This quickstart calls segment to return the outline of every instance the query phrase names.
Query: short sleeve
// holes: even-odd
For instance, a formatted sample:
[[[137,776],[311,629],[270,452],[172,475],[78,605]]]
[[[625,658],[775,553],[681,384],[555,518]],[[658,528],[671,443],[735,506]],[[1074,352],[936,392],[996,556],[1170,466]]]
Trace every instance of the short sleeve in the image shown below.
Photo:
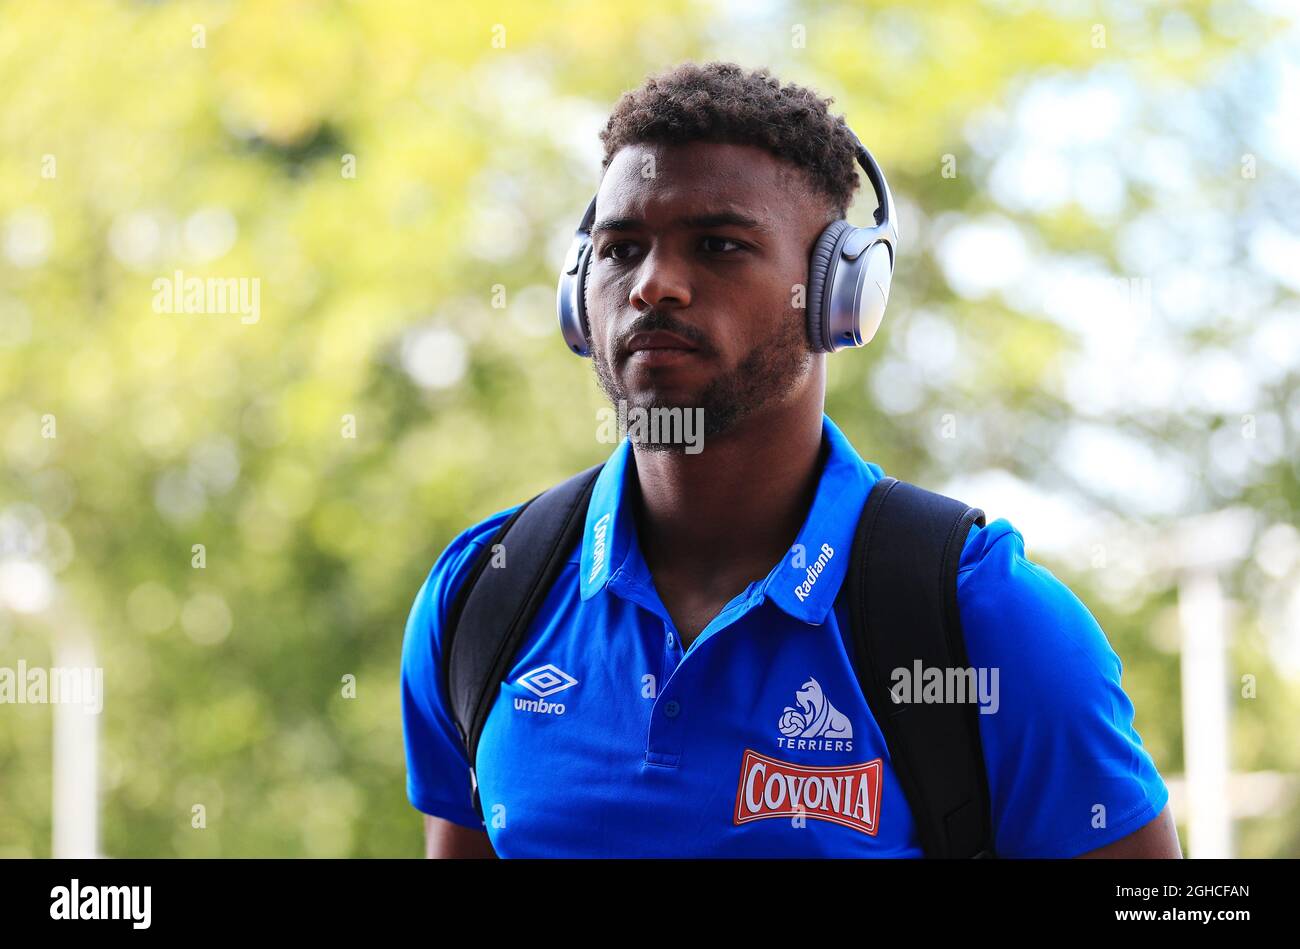
[[[400,679],[404,742],[407,766],[407,796],[413,806],[420,811],[477,830],[483,826],[473,807],[467,757],[446,700],[442,676],[442,632],[447,612],[478,555],[514,508],[501,512],[459,534],[441,554],[417,594],[408,617],[403,642]]]
[[[1022,535],[1003,518],[971,531],[963,552],[958,581],[959,608],[970,664],[986,671],[995,698],[980,711],[980,733],[988,774],[997,855],[1005,857],[1072,858],[1124,838],[1157,817],[1168,801],[1168,791],[1133,724],[1134,708],[1121,686],[1122,665],[1094,617],[1074,593],[1049,571],[1025,558]]]

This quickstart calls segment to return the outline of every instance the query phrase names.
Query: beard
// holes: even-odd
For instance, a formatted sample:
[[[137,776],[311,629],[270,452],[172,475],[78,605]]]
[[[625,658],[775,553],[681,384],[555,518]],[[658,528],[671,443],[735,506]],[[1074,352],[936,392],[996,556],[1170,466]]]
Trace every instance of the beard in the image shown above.
[[[667,399],[652,389],[641,390],[632,396],[616,375],[602,348],[589,344],[598,383],[616,410],[621,400],[629,408],[691,411],[702,408],[703,438],[710,438],[732,430],[753,413],[785,398],[807,374],[816,355],[809,343],[800,312],[791,312],[778,322],[778,328],[772,335],[756,343],[735,367],[710,380],[695,396],[684,399]],[[716,354],[696,333],[661,311],[650,311],[628,328],[628,335],[660,329],[678,333],[699,346],[705,358]],[[639,447],[655,451],[683,450],[684,446],[669,442],[633,439]]]

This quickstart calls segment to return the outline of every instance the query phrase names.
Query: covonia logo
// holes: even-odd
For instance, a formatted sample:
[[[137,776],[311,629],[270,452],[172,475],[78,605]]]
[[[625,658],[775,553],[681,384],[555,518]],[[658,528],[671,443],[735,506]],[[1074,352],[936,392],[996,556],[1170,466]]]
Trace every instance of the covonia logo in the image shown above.
[[[587,583],[592,583],[599,574],[605,563],[606,551],[606,540],[607,528],[611,515],[607,512],[598,519],[593,526],[593,545],[592,564]]]
[[[877,834],[882,780],[882,759],[854,765],[819,767],[804,766],[770,757],[747,748],[743,756],[733,822],[737,825],[761,819],[801,816],[836,823],[872,836]]]

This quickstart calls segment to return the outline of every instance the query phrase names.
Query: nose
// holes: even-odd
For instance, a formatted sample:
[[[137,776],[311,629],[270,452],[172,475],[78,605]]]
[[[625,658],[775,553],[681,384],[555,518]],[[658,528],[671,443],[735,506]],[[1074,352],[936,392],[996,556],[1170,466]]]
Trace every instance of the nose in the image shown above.
[[[648,253],[629,294],[629,303],[638,311],[660,308],[689,306],[691,301],[690,285],[682,262],[674,260],[659,247]]]

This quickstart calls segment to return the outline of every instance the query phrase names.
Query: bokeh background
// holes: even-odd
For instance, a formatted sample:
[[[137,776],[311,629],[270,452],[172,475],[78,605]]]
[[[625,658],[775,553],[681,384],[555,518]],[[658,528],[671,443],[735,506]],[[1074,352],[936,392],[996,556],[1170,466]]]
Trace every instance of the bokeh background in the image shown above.
[[[47,705],[0,704],[0,855],[414,856],[422,852],[420,817],[405,800],[397,667],[406,612],[433,560],[457,531],[609,455],[596,436],[601,397],[589,367],[568,354],[555,328],[554,278],[599,173],[599,130],[620,92],[683,60],[731,60],[818,88],[875,151],[901,203],[902,252],[888,318],[872,346],[830,358],[828,410],[867,458],[894,475],[959,496],[1022,530],[1030,557],[1054,570],[1091,607],[1121,658],[1140,733],[1172,788],[1183,844],[1193,855],[1300,856],[1300,451],[1300,18],[1272,2],[982,2],[305,2],[0,3],[0,667],[90,660],[104,669],[105,707],[98,717]],[[259,316],[156,312],[154,280],[190,276],[259,280]],[[870,217],[866,196],[849,219]]]

